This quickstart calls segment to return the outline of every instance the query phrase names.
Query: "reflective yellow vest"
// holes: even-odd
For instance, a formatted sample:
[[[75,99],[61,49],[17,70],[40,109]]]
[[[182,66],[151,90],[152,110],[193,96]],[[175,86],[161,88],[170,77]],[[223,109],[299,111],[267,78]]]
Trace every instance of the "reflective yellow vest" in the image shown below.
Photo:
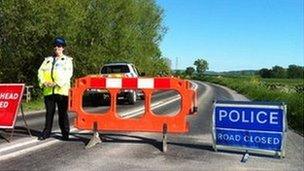
[[[73,67],[72,58],[64,55],[62,55],[62,56],[54,58],[55,57],[46,57],[45,59],[41,65],[38,71],[38,75],[39,85],[43,90],[43,95],[45,96],[53,94],[57,94],[64,95],[68,96],[68,94],[70,86],[70,80],[72,76],[73,72]],[[53,87],[45,87],[43,84],[47,82],[53,83],[57,84]]]

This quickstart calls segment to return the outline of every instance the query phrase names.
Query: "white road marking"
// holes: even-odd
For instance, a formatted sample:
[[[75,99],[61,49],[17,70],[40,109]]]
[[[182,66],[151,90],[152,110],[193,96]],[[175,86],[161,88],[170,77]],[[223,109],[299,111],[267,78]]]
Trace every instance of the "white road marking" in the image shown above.
[[[206,91],[202,93],[203,94],[199,97],[198,102],[199,105],[200,103],[203,99],[208,97],[209,96],[211,91],[211,87],[209,85],[202,82],[199,82],[197,83],[205,87],[206,87]]]
[[[167,101],[167,99],[165,100],[163,100],[157,103],[152,105],[151,110],[153,110],[157,108],[159,108],[168,104],[173,103],[173,102],[178,100],[182,98],[178,95],[175,95],[177,96],[173,96],[175,97]],[[144,108],[141,108],[135,111],[132,111],[128,113],[123,114],[122,117],[125,119],[133,117],[138,115],[143,114],[144,110]]]
[[[39,144],[35,146],[19,150],[8,154],[2,155],[0,157],[0,161],[3,160],[9,159],[10,158],[17,157],[23,154],[33,151],[49,146],[58,142],[60,142],[60,140],[54,139],[47,141],[41,144]],[[37,139],[35,142],[38,141]]]
[[[3,148],[0,149],[0,154],[3,153],[4,153],[4,154],[0,156],[0,161],[15,157],[17,157],[23,154],[34,151],[63,141],[60,140],[51,138],[43,141],[43,142],[40,141],[36,139],[36,136],[35,139],[32,139],[28,141],[23,142],[23,143],[11,145],[7,147]],[[6,154],[5,153],[5,152],[9,152],[7,151],[20,147],[28,145],[32,145],[31,144],[35,145],[35,146],[28,147],[23,149],[20,149],[16,151]],[[75,128],[73,128],[70,130],[75,132],[73,133],[86,133],[91,131],[85,130],[80,131]],[[20,141],[25,141],[22,139],[20,139]],[[60,130],[56,130],[54,131],[58,131]],[[34,144],[38,144],[36,145]]]
[[[20,142],[18,141],[14,142],[18,144],[14,145],[12,145],[5,147],[1,148],[0,150],[0,154],[6,151],[10,151],[9,150],[23,146],[25,146],[32,143],[37,142],[38,142],[38,139],[37,141],[35,137],[35,140],[32,139],[28,141],[18,143]],[[19,139],[20,141],[24,141],[24,139]]]
[[[194,81],[190,81],[193,86],[193,89],[196,91],[198,87],[198,86]]]

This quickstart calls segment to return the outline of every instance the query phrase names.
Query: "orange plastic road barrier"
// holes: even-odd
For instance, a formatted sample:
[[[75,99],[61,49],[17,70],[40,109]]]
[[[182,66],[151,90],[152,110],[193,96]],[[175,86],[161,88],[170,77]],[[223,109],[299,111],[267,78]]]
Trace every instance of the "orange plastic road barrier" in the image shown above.
[[[69,100],[69,110],[76,113],[75,126],[79,129],[91,130],[96,129],[99,131],[118,131],[163,132],[165,124],[167,133],[184,133],[188,131],[187,115],[195,113],[197,109],[196,102],[197,95],[195,90],[193,90],[190,81],[167,77],[145,78],[108,78],[92,75],[77,79],[74,87],[70,89]],[[145,110],[143,116],[139,118],[131,118],[125,119],[118,116],[116,109],[116,102],[117,94],[122,89],[141,89],[145,95]],[[181,110],[175,115],[155,115],[151,110],[151,98],[154,90],[175,90],[181,95]],[[110,94],[111,101],[109,110],[105,113],[87,113],[82,108],[83,93],[88,89],[107,89]]]

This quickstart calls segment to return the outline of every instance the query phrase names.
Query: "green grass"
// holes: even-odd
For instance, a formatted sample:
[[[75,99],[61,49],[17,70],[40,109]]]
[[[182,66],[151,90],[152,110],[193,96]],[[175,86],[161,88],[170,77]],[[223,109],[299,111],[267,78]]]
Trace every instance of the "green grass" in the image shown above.
[[[265,79],[265,78],[261,80],[262,82],[269,83],[277,83],[286,85],[291,86],[299,85],[300,84],[304,84],[304,79],[279,79],[269,78]]]
[[[42,110],[46,109],[44,107],[44,102],[43,97],[41,97],[39,98],[38,99],[27,102],[24,99],[22,102],[23,108],[25,113],[33,111]]]
[[[290,127],[298,132],[303,135],[304,133],[303,127],[304,123],[304,115],[303,117],[304,109],[304,93],[302,92],[290,91],[286,91],[280,86],[276,88],[265,86],[264,79],[262,80],[256,77],[225,77],[219,76],[215,77],[207,76],[203,78],[197,78],[200,80],[206,81],[214,83],[223,85],[231,88],[244,95],[252,100],[257,101],[274,101],[285,102],[287,105],[287,120],[289,127]],[[289,86],[295,83],[297,84],[303,80],[281,79],[268,79],[265,81],[269,81],[276,84]]]

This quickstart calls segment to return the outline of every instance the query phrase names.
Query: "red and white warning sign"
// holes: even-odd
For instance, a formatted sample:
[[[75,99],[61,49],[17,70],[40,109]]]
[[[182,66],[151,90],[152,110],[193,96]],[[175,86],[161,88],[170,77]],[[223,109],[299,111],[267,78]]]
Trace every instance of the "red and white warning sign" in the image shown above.
[[[0,84],[0,128],[13,128],[15,124],[17,114],[19,107],[23,94],[24,88],[24,84]]]

